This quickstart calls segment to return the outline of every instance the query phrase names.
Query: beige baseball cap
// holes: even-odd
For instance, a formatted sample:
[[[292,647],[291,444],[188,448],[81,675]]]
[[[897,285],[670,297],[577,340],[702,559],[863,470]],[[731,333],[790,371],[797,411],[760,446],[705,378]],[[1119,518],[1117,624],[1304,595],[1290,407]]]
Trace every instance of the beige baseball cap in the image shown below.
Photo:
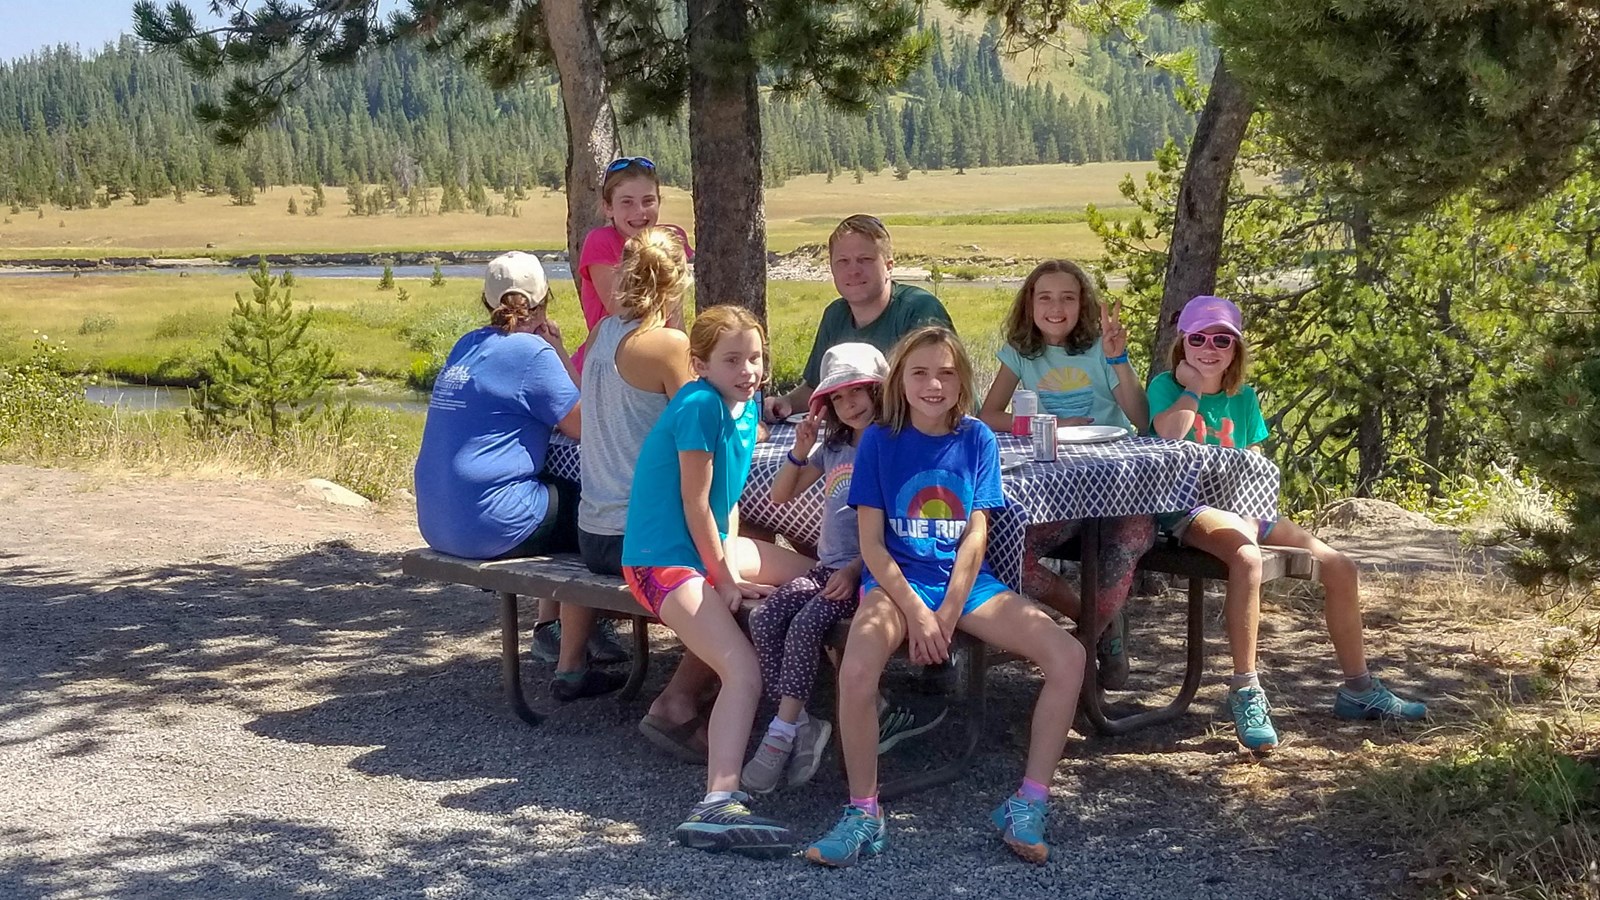
[[[486,307],[492,310],[498,307],[505,294],[511,292],[520,292],[529,298],[531,307],[538,307],[548,300],[548,285],[542,265],[535,255],[520,251],[510,251],[491,260],[487,267],[482,298]]]

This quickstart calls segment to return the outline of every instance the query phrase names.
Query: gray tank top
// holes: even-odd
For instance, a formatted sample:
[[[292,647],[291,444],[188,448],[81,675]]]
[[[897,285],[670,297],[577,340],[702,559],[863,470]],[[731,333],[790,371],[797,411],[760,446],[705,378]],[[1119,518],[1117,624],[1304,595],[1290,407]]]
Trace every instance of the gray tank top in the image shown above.
[[[636,329],[639,323],[610,316],[603,318],[590,338],[582,372],[581,498],[578,513],[579,529],[595,535],[619,535],[623,534],[635,467],[644,439],[669,403],[666,395],[641,390],[627,383],[616,368],[616,352],[621,339]]]

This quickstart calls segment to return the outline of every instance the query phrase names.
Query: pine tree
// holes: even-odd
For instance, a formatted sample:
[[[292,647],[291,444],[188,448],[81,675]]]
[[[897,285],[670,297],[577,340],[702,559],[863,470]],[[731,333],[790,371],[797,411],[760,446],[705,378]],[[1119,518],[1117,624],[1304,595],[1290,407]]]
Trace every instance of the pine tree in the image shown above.
[[[255,286],[250,300],[236,293],[236,304],[221,348],[214,350],[186,419],[195,432],[207,435],[231,431],[248,431],[275,441],[317,414],[316,396],[324,391],[333,369],[333,351],[305,335],[313,316],[312,310],[294,311],[290,290],[271,274],[264,259],[250,278]]]

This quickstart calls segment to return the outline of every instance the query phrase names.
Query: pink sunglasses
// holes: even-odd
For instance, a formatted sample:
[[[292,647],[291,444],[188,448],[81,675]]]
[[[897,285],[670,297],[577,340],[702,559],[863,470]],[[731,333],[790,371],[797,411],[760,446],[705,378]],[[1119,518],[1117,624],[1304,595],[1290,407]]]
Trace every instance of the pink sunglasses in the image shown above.
[[[1209,345],[1218,350],[1226,350],[1233,347],[1238,338],[1228,333],[1221,333],[1209,334],[1197,332],[1186,334],[1186,341],[1187,345],[1194,348],[1201,348]]]

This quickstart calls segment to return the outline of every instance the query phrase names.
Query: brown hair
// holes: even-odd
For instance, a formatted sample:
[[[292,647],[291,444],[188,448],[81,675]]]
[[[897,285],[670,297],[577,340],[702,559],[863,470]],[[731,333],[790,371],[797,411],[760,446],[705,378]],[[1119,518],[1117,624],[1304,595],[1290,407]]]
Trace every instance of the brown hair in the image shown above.
[[[854,214],[841,221],[828,238],[828,249],[831,256],[837,241],[846,235],[857,234],[867,237],[875,243],[882,257],[886,260],[893,259],[892,243],[888,230],[882,221],[874,216],[863,214]]]
[[[532,317],[533,313],[548,301],[548,295],[536,303],[531,301],[525,294],[519,290],[505,292],[501,297],[498,305],[491,311],[491,326],[506,334],[510,334],[522,327],[525,322]]]
[[[1242,338],[1238,338],[1234,346],[1235,350],[1232,360],[1222,375],[1221,384],[1223,392],[1231,396],[1236,394],[1244,382],[1245,374],[1249,361],[1249,356],[1246,343]],[[1185,359],[1184,350],[1187,334],[1180,331],[1170,345],[1168,356],[1169,369],[1175,370],[1180,362]]]
[[[762,325],[747,308],[734,305],[719,305],[707,309],[697,314],[689,334],[691,358],[705,362],[709,361],[717,343],[729,332],[738,333],[751,330],[756,332],[762,346],[764,363],[767,355],[766,335]],[[764,365],[763,376],[767,373]]]
[[[671,229],[657,226],[644,229],[627,241],[621,264],[621,274],[617,287],[617,316],[624,321],[638,321],[641,328],[649,329],[666,321],[668,311],[681,302],[692,280],[684,247],[676,232]]]
[[[1035,358],[1042,354],[1045,348],[1044,337],[1034,320],[1032,299],[1038,282],[1047,274],[1065,274],[1075,277],[1080,287],[1080,305],[1077,323],[1066,339],[1065,348],[1069,353],[1080,354],[1089,350],[1100,335],[1101,303],[1093,281],[1081,266],[1065,258],[1042,262],[1029,274],[1019,290],[1004,322],[1005,341],[1024,358]]]
[[[832,399],[839,391],[827,394],[822,404],[821,421],[826,428],[824,443],[829,448],[836,449],[852,442],[856,436],[854,430],[838,418],[832,404]],[[875,420],[883,409],[884,392],[882,383],[871,383],[863,385],[852,385],[866,387],[874,409]]]
[[[659,178],[654,168],[640,163],[637,158],[629,160],[625,166],[604,173],[600,191],[604,201],[610,204],[616,186],[628,179],[637,178],[648,180],[659,195],[660,185]]]
[[[883,426],[897,433],[910,422],[910,410],[905,391],[905,381],[908,358],[913,352],[927,346],[944,346],[951,352],[959,383],[956,400],[949,413],[948,427],[955,429],[974,406],[973,371],[971,361],[955,333],[945,326],[925,326],[908,333],[892,348],[879,421]]]

